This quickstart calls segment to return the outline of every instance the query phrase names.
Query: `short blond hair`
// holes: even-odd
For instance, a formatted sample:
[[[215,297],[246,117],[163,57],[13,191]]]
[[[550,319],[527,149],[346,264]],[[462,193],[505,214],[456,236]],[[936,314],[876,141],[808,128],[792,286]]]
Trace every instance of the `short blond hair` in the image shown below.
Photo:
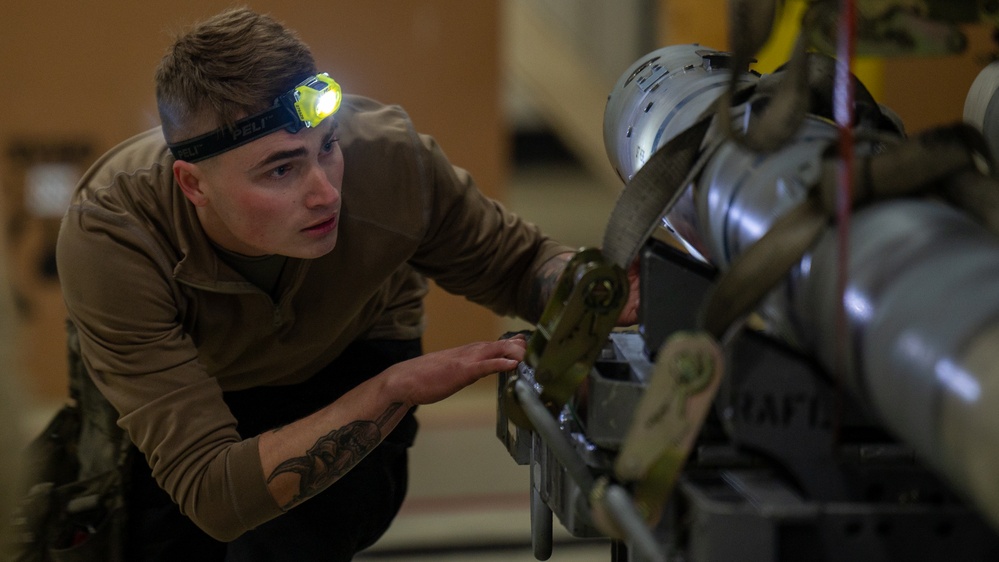
[[[196,25],[189,31],[179,36],[165,54],[156,71],[156,90],[157,104],[165,138],[171,143],[182,141],[220,127],[232,127],[238,119],[264,110],[272,105],[274,99],[317,71],[311,50],[294,32],[270,17],[242,7],[227,10]]]

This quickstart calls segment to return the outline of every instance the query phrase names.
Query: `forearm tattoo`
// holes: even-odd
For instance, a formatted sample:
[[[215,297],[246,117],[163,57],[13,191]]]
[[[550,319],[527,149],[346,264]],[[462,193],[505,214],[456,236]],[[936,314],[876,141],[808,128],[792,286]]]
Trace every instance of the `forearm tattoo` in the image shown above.
[[[337,429],[322,437],[302,456],[289,459],[279,464],[267,479],[268,483],[281,474],[288,473],[299,474],[300,480],[298,493],[281,509],[286,510],[320,492],[344,475],[377,446],[382,440],[382,428],[403,405],[400,403],[392,403],[376,421],[361,420],[355,421]]]
[[[538,273],[535,277],[531,286],[530,301],[535,308],[531,311],[535,321],[539,320],[551,296],[566,265],[571,259],[573,254],[567,253],[554,256],[539,267]]]

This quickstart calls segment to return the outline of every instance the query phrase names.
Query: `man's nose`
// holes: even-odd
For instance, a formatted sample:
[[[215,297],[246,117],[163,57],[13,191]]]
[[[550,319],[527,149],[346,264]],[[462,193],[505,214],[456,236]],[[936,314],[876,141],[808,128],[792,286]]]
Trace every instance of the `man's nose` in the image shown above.
[[[339,187],[334,185],[323,168],[317,166],[311,171],[308,181],[307,205],[310,207],[317,207],[334,205],[340,196]]]

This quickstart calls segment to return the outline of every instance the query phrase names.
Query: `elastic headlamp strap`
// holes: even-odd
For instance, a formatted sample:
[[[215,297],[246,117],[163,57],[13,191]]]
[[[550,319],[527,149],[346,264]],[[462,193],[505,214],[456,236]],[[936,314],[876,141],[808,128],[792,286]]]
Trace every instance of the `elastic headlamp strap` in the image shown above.
[[[167,145],[176,159],[194,163],[222,153],[282,129],[295,133],[304,127],[314,127],[338,110],[342,96],[339,85],[326,74],[322,73],[308,78],[286,93],[276,98],[273,106],[264,111],[237,121],[233,127],[223,127],[194,138]],[[331,103],[320,103],[326,94],[332,95]]]
[[[237,121],[232,128],[223,127],[192,139],[168,145],[175,158],[194,163],[225,152],[279,130],[290,128],[299,122],[297,116],[289,111],[282,103],[260,113]]]

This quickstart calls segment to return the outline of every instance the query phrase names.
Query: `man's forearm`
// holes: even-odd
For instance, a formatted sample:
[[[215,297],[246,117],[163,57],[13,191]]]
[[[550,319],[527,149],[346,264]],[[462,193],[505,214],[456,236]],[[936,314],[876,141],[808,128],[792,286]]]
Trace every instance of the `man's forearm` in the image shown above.
[[[390,433],[410,408],[399,401],[391,401],[382,390],[382,381],[377,377],[359,386],[334,403],[311,415],[286,426],[261,434],[259,441],[260,455],[268,488],[282,510],[287,510],[324,490],[348,472],[379,444]]]
[[[350,470],[379,444],[413,406],[434,403],[450,396],[485,376],[514,368],[523,358],[526,347],[525,338],[508,338],[494,341],[478,342],[426,354],[394,365],[356,387],[333,403],[313,414],[286,426],[260,434],[258,441],[258,450],[268,489],[278,505],[287,510],[322,491]]]
[[[541,265],[531,284],[530,300],[532,317],[528,320],[536,321],[540,318],[552,295],[561,275],[567,264],[574,256],[575,252],[566,252],[552,257]]]

